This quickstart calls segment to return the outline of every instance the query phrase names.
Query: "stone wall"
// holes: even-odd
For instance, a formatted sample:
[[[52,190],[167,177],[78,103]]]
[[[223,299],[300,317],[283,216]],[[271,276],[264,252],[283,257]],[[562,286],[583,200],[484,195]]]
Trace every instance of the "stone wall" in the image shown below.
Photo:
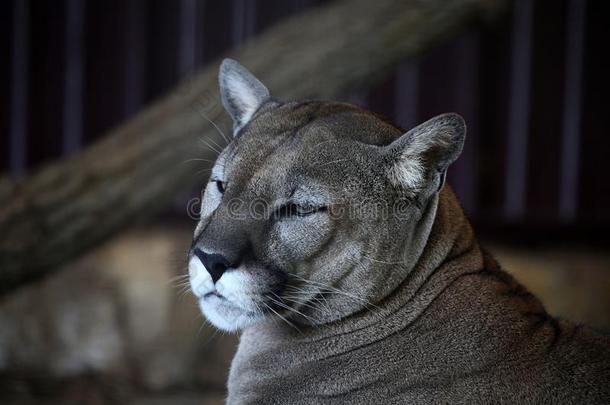
[[[38,284],[20,290],[0,303],[0,402],[8,404],[108,404],[112,403],[147,404],[212,404],[223,403],[227,370],[237,342],[236,336],[219,333],[205,323],[192,297],[177,277],[186,274],[184,256],[190,241],[191,228],[187,226],[159,226],[137,227],[66,267],[62,271]],[[589,323],[610,331],[610,259],[607,254],[580,249],[546,249],[535,251],[492,245],[491,249],[503,265],[540,296],[551,313]]]
[[[220,335],[205,324],[194,299],[175,277],[186,274],[184,252],[189,245],[190,229],[162,227],[137,229],[125,234],[65,268],[60,272],[38,284],[19,291],[0,304],[0,398],[22,402],[25,398],[35,403],[38,398],[53,397],[66,401],[108,403],[131,402],[140,397],[147,398],[143,403],[151,403],[151,396],[179,396],[163,404],[210,398],[211,403],[222,403],[228,366],[236,344],[236,336]]]

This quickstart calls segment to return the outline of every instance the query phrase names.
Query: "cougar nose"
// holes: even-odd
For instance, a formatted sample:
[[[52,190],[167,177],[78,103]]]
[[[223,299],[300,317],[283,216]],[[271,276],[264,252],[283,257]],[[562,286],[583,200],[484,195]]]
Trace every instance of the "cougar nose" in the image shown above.
[[[195,248],[194,253],[201,261],[204,266],[211,276],[214,284],[216,283],[227,269],[231,266],[227,259],[223,256],[219,254],[210,254],[203,252],[200,248]]]

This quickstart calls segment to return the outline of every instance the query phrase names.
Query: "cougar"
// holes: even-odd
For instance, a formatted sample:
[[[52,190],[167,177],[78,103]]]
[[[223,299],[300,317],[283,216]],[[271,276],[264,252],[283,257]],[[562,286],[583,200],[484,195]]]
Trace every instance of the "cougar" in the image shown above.
[[[228,404],[294,404],[517,403],[610,403],[610,339],[592,329],[549,316],[540,301],[500,268],[480,246],[451,188],[445,184],[445,172],[461,153],[466,133],[465,121],[456,113],[441,114],[405,133],[379,116],[351,104],[325,101],[283,102],[271,97],[267,88],[238,62],[226,58],[220,66],[219,80],[222,103],[234,122],[232,141],[218,156],[202,198],[200,217],[188,256],[191,288],[205,317],[220,330],[241,332],[239,347],[229,370]]]

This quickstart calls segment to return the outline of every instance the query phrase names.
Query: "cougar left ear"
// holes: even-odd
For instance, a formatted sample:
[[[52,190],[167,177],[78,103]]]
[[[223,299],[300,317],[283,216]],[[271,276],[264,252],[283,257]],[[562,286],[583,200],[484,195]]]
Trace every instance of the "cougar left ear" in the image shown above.
[[[439,191],[443,187],[448,166],[455,161],[461,153],[465,139],[466,127],[464,120],[458,113],[446,113],[433,118],[427,121],[406,133],[385,148],[390,161],[389,175],[392,182],[413,192],[417,192],[424,188],[433,181]]]
[[[223,60],[219,72],[219,83],[222,102],[226,110],[232,117],[234,124],[234,135],[247,124],[254,114],[263,103],[268,100],[270,96],[268,90],[256,77],[240,64],[234,60],[228,58]]]

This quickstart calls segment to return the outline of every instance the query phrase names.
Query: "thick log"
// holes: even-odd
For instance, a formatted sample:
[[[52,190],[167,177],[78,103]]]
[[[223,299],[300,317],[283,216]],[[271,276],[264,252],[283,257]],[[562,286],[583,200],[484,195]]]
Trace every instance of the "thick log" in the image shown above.
[[[93,247],[134,221],[148,217],[169,204],[177,193],[188,189],[201,180],[189,158],[214,159],[214,154],[204,144],[217,149],[222,140],[208,119],[227,129],[227,119],[218,101],[216,77],[219,60],[181,84],[172,92],[123,125],[111,131],[99,142],[75,156],[49,165],[19,180],[0,178],[0,296],[53,271],[61,264]],[[503,8],[503,0],[345,0],[334,2],[281,22],[230,55],[250,69],[267,84],[273,94],[284,99],[317,98],[333,98],[380,79],[403,58],[418,55],[476,22],[497,15]]]

